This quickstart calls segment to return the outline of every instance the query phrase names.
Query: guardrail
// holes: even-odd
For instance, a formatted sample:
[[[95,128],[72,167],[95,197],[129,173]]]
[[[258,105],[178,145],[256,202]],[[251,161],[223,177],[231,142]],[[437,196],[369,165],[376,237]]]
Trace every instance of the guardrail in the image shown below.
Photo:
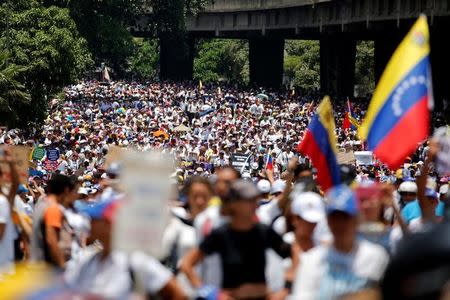
[[[272,9],[295,7],[311,5],[324,2],[330,2],[334,0],[211,0],[214,2],[207,6],[204,11],[207,12],[218,12],[216,13],[235,11],[233,12],[244,11],[250,11]]]

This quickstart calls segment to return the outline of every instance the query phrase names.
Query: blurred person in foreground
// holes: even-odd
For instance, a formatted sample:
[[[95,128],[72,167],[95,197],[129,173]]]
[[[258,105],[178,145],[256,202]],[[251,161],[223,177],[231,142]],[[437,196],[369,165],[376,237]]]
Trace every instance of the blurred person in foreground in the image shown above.
[[[290,266],[286,271],[285,274],[284,288],[276,293],[276,299],[284,299],[291,293],[293,281],[295,279],[295,275],[302,262],[303,255],[316,246],[314,239],[314,232],[319,222],[326,220],[325,209],[325,204],[322,197],[318,194],[313,192],[305,192],[295,196],[290,206],[291,216],[290,218],[293,229],[294,240],[292,244],[292,252]]]
[[[327,206],[326,211],[329,227],[333,237],[333,244],[319,246],[303,254],[301,264],[294,283],[293,299],[334,299],[365,290],[378,290],[378,283],[381,279],[389,258],[387,252],[380,246],[365,240],[357,240],[358,222],[358,209],[355,195],[351,189],[345,185],[339,185],[329,190],[326,195]]]
[[[376,244],[383,246],[389,253],[391,250],[390,238],[392,231],[392,221],[386,217],[386,212],[390,210],[393,214],[395,224],[402,233],[407,231],[407,227],[401,216],[399,209],[394,203],[394,186],[387,184],[369,183],[371,184],[363,184],[358,186],[355,191],[360,210],[360,217],[358,229],[358,236]]]
[[[112,249],[112,227],[117,211],[122,203],[118,200],[109,200],[81,209],[80,212],[91,218],[91,239],[100,241],[101,245],[100,249],[94,246],[86,248],[84,252],[79,255],[79,259],[69,263],[64,275],[65,281],[70,288],[78,292],[98,295],[106,299],[127,299],[134,292],[147,295],[158,295],[165,299],[187,299],[170,271],[163,266],[154,258],[138,251],[128,254]]]
[[[47,196],[37,203],[33,216],[33,226],[31,240],[31,259],[35,261],[44,261],[55,267],[64,268],[66,262],[70,257],[67,258],[61,246],[61,233],[63,229],[64,217],[64,211],[62,206],[66,203],[71,203],[77,196],[77,183],[75,178],[59,174],[55,174],[48,182],[47,189]]]
[[[200,289],[204,284],[196,273],[194,267],[208,255],[218,253],[221,259],[223,279],[221,286],[223,299],[266,299],[270,291],[267,286],[265,274],[266,260],[266,249],[272,249],[282,257],[288,257],[291,253],[291,246],[283,242],[281,237],[269,226],[259,223],[255,217],[258,199],[260,194],[255,185],[245,180],[237,180],[231,184],[229,194],[224,200],[227,206],[227,213],[230,218],[230,222],[214,230],[203,240],[198,248],[194,249],[183,258],[181,265],[181,269],[187,276],[193,286]]]
[[[0,274],[5,273],[13,272],[14,252],[14,241],[17,236],[12,218],[12,209],[14,206],[14,201],[17,189],[19,185],[19,177],[11,154],[7,151],[5,151],[3,161],[7,163],[11,171],[11,183],[7,185],[3,178],[1,178],[0,187]],[[4,177],[4,174],[0,168],[0,177]]]
[[[163,264],[177,274],[178,270],[179,260],[189,251],[197,246],[197,238],[194,226],[194,221],[197,216],[206,209],[210,200],[214,194],[213,189],[208,179],[200,176],[194,176],[188,179],[183,189],[183,191],[187,198],[186,203],[183,207],[177,207],[172,209],[172,217],[169,223],[165,229],[162,241],[162,246],[164,255]],[[185,291],[191,293],[192,289],[183,274],[178,274],[177,278]],[[176,208],[177,212],[173,212]]]

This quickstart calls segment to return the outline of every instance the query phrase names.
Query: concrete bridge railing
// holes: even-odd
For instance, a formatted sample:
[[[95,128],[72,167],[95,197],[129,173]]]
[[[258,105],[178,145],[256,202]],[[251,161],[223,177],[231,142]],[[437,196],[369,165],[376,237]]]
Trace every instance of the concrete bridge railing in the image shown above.
[[[213,3],[209,5],[205,8],[204,12],[218,13],[223,12],[255,11],[258,10],[276,9],[285,8],[296,7],[308,5],[312,5],[324,2],[330,2],[335,0],[212,0]]]

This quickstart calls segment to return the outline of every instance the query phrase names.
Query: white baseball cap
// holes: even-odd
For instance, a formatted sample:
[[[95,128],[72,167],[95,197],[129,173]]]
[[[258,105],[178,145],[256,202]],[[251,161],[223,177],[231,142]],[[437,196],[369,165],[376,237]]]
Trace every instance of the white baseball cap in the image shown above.
[[[325,218],[325,206],[324,202],[322,198],[319,194],[312,192],[305,192],[297,195],[294,198],[291,205],[291,212],[295,215],[300,217],[306,221],[312,223],[317,223]]]
[[[270,193],[272,194],[281,193],[285,190],[286,186],[286,184],[284,180],[278,179],[280,180],[276,180],[273,184]]]
[[[401,183],[398,189],[398,192],[404,192],[417,193],[417,184],[414,182],[410,181],[406,181]]]
[[[261,179],[257,184],[257,187],[258,189],[262,194],[269,193],[271,188],[271,185],[269,181],[265,179]]]
[[[446,184],[442,185],[439,189],[439,194],[447,194],[449,190],[449,184]]]

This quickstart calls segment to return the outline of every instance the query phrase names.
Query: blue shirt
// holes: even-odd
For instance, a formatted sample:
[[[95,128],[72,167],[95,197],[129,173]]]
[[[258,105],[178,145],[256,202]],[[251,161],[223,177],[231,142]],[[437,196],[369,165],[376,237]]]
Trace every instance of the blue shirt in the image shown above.
[[[418,200],[409,203],[405,206],[401,212],[401,214],[404,220],[408,223],[412,220],[421,217],[421,211]],[[443,202],[439,202],[436,208],[435,212],[436,216],[440,217],[444,215],[444,204]]]

